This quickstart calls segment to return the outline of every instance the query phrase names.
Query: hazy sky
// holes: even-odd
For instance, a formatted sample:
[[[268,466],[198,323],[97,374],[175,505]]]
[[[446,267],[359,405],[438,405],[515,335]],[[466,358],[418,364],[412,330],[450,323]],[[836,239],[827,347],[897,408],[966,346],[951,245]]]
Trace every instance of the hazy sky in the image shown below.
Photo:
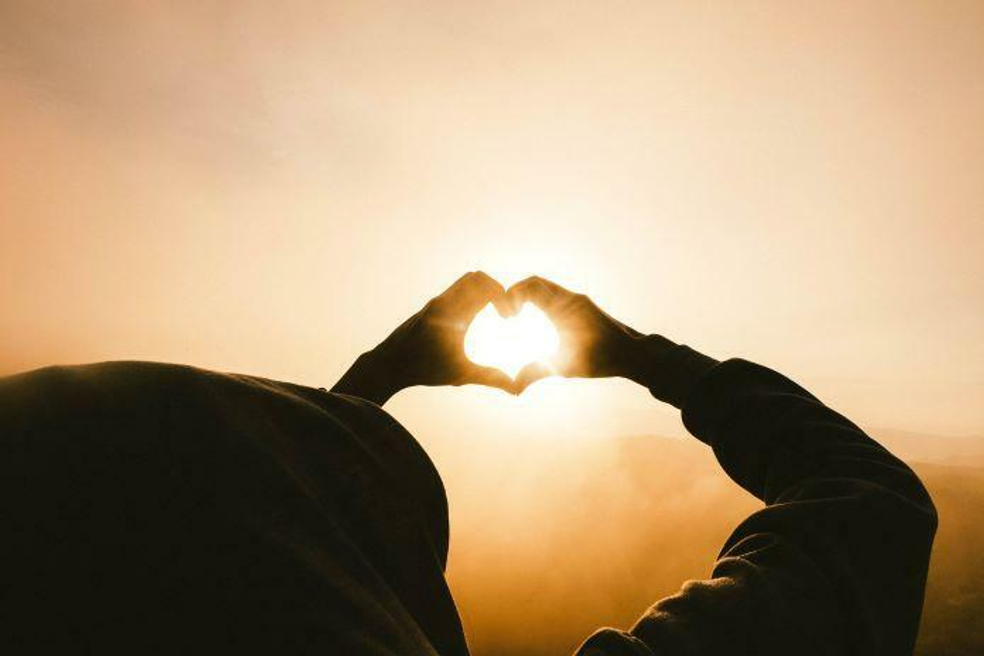
[[[507,283],[536,271],[578,289],[639,330],[663,333],[719,357],[742,356],[778,367],[866,426],[952,434],[984,434],[984,2],[677,2],[169,2],[54,2],[3,0],[0,14],[0,374],[56,363],[131,358],[175,361],[329,386],[352,360],[464,271],[482,268]],[[412,390],[397,397],[390,410],[425,441],[469,434],[547,436],[679,431],[674,415],[626,382],[542,383],[521,400],[482,390]]]

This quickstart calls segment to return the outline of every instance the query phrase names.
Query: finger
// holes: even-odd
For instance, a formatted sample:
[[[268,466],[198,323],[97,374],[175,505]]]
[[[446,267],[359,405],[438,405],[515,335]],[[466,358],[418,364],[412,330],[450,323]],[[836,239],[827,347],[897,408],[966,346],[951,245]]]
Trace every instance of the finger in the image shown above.
[[[484,272],[477,271],[472,274],[464,289],[461,304],[461,311],[470,318],[476,314],[489,303],[493,304],[500,316],[508,317],[514,314],[506,301],[505,289],[502,284]]]
[[[467,384],[478,384],[500,389],[511,394],[518,394],[516,382],[504,372],[496,368],[478,365],[473,365],[467,369],[464,381]]]
[[[442,292],[439,296],[447,296],[452,294],[463,286],[467,284],[467,280],[475,274],[475,271],[469,271],[462,275],[453,283]]]
[[[491,282],[497,284],[495,280],[483,272],[479,271],[469,271],[461,276],[440,294],[438,295],[437,299],[452,299],[457,300],[472,294],[476,288],[480,288],[487,285]]]
[[[537,381],[555,374],[554,370],[547,364],[539,362],[534,362],[524,366],[517,375],[514,382],[515,389],[514,394],[519,395],[528,387]]]
[[[518,314],[522,306],[511,302],[504,289],[501,294],[496,296],[491,300],[499,315],[503,318],[509,318]]]
[[[537,305],[540,309],[549,314],[566,298],[573,296],[571,292],[553,282],[538,276],[532,276],[512,285],[506,293],[507,300],[510,304],[518,309],[525,301],[530,301]]]
[[[464,275],[442,295],[451,304],[455,311],[470,318],[476,314],[491,301],[502,314],[508,311],[508,307],[504,305],[505,289],[499,282],[484,272],[480,271],[475,271]]]
[[[509,301],[504,287],[497,281],[490,277],[486,276],[493,284],[483,283],[488,286],[485,291],[489,295],[488,302],[491,302],[500,316],[504,318],[509,318],[517,314],[520,308]],[[479,272],[478,273],[484,276],[487,274]]]

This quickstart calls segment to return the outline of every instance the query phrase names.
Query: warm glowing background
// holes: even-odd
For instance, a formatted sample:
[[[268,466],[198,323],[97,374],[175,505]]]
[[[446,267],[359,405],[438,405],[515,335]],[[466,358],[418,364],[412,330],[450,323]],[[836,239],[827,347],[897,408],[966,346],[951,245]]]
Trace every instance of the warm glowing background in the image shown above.
[[[51,363],[133,358],[175,361],[329,386],[352,360],[465,270],[482,268],[507,284],[535,271],[589,294],[613,314],[640,330],[658,331],[718,356],[742,355],[784,370],[886,440],[900,429],[935,436],[974,436],[984,430],[984,2],[597,2],[178,2],[55,2],[3,0],[0,17],[0,375]],[[521,400],[488,390],[413,390],[399,395],[388,408],[418,436],[440,465],[451,493],[454,528],[451,575],[477,653],[491,654],[503,646],[565,650],[582,629],[601,623],[624,623],[685,576],[701,575],[730,527],[752,505],[715,472],[707,454],[686,442],[659,442],[677,465],[637,472],[650,447],[624,436],[683,434],[675,414],[626,382],[550,382],[535,385]],[[659,497],[690,462],[708,475],[686,490],[725,514],[700,535],[686,533],[694,497]],[[931,461],[982,453],[979,441],[905,436],[906,454]],[[654,552],[662,555],[650,585],[639,584]],[[642,519],[657,535],[635,534]]]

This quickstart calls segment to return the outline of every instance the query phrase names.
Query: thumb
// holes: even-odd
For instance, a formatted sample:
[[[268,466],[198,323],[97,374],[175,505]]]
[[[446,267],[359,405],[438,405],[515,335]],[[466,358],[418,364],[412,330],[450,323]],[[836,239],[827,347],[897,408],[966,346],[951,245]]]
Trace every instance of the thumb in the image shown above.
[[[512,378],[502,371],[496,368],[492,367],[477,365],[472,365],[467,369],[463,378],[466,384],[479,384],[500,389],[510,394],[518,394],[516,383]]]
[[[544,363],[540,362],[534,362],[524,366],[517,375],[513,384],[515,388],[514,394],[520,395],[528,386],[541,379],[554,375],[555,373],[551,367]]]

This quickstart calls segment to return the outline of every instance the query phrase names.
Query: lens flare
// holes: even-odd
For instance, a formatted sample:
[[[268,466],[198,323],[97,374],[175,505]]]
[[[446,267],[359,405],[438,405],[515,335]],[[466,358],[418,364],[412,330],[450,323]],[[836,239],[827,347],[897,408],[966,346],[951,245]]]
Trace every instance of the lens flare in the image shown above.
[[[559,336],[553,322],[538,308],[527,301],[516,316],[506,319],[502,318],[490,303],[474,318],[465,336],[464,349],[468,358],[477,364],[496,367],[514,378],[525,364],[533,362],[546,362],[556,354],[559,344]]]

